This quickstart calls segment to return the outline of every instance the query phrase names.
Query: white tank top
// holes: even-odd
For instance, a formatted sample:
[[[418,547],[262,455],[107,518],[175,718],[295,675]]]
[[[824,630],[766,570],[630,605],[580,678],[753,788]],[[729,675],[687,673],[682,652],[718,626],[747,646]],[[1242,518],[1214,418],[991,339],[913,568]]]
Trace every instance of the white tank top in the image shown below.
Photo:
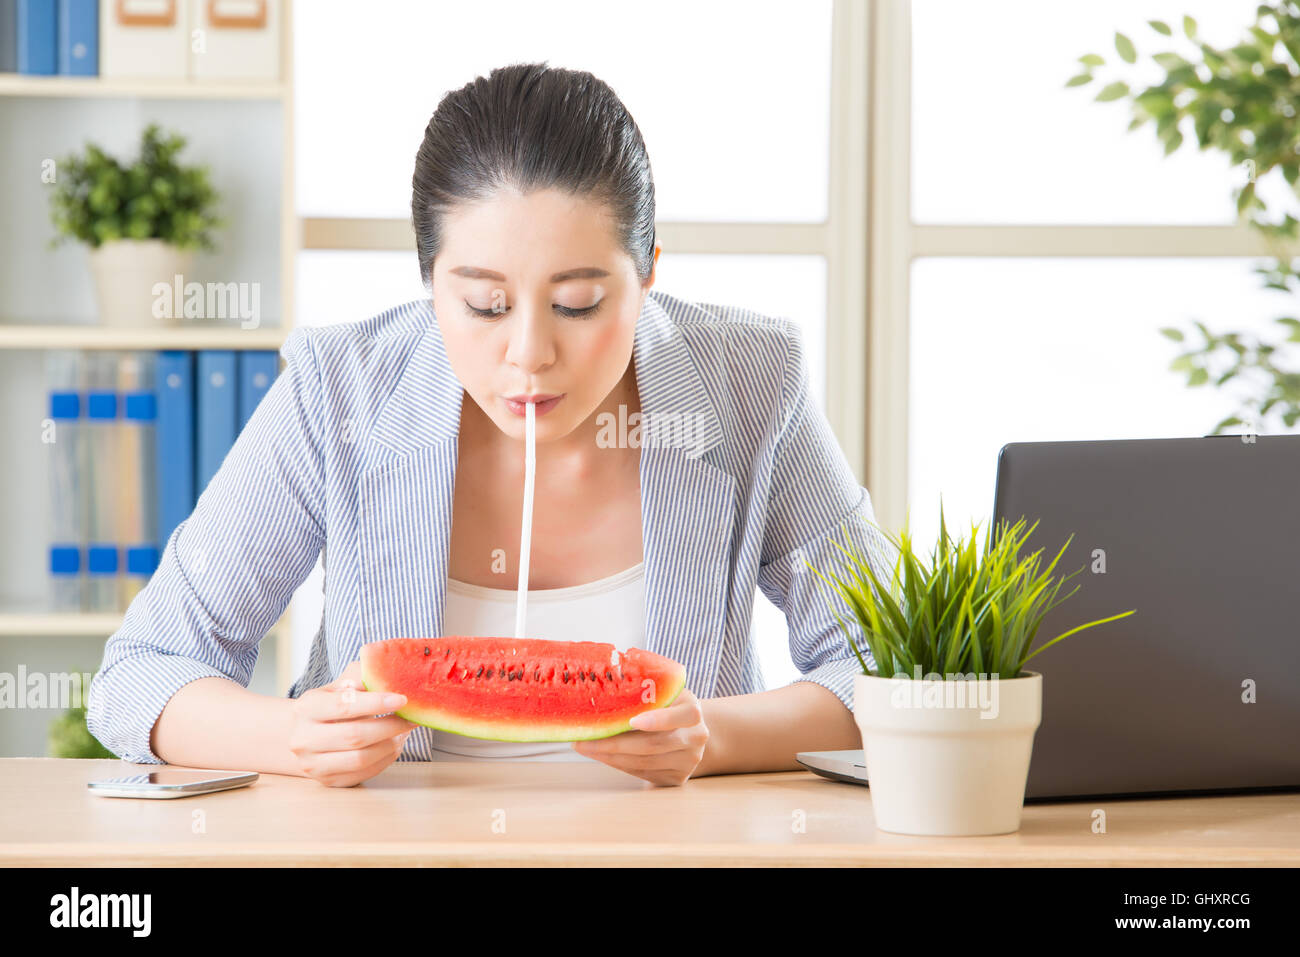
[[[528,637],[552,640],[609,642],[621,650],[643,646],[645,607],[644,561],[606,578],[576,586],[529,591],[526,627]],[[514,635],[517,591],[473,585],[449,578],[444,611],[444,635],[507,637]],[[501,760],[506,759],[595,761],[574,751],[569,742],[531,743],[499,742],[430,730],[436,760]]]

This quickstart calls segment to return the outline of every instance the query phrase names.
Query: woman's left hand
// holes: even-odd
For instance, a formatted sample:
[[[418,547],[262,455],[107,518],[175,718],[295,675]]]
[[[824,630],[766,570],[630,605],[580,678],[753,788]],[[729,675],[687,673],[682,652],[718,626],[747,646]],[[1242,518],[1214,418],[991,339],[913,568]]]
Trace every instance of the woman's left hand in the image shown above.
[[[657,786],[678,786],[688,779],[701,763],[709,737],[709,731],[704,721],[700,702],[689,689],[684,688],[672,705],[639,714],[632,722],[635,729],[605,739],[573,742],[574,751],[651,782]]]

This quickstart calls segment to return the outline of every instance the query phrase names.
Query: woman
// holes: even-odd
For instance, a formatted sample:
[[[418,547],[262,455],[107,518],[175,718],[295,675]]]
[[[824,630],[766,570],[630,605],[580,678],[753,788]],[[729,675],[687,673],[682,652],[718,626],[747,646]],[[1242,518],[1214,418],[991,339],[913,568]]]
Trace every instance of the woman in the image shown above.
[[[841,529],[884,570],[887,544],[869,525],[871,506],[812,399],[797,328],[788,321],[651,293],[657,256],[651,169],[637,125],[609,87],[589,74],[523,63],[495,70],[443,98],[426,129],[414,171],[412,209],[420,272],[432,295],[355,324],[293,330],[281,351],[287,363],[185,522],[173,532],[158,570],[129,608],[91,691],[87,725],[99,740],[128,761],[304,774],[331,786],[351,786],[402,760],[509,758],[598,760],[660,786],[714,773],[793,769],[795,752],[860,746],[850,708],[856,661],[805,562],[830,564]],[[536,402],[536,494],[531,553],[529,636],[647,647],[686,665],[687,687],[673,704],[638,719],[638,729],[598,742],[515,746],[437,732],[390,714],[405,701],[359,690],[358,649],[367,642],[402,636],[512,634],[523,478],[524,403]],[[283,700],[246,691],[261,640],[324,551],[325,612],[306,669]],[[793,658],[804,679],[766,692],[748,630],[756,585],[788,615]]]

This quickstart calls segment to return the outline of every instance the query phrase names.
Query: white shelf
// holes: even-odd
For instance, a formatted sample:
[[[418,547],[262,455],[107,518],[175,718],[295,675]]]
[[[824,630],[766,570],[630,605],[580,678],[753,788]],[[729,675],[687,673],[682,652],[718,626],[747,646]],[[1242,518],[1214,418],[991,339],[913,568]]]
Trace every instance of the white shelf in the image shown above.
[[[30,324],[0,323],[0,350],[89,349],[124,350],[194,350],[217,349],[248,350],[279,350],[288,334],[279,326],[263,326],[253,329],[244,329],[237,325],[196,325],[165,327],[121,327],[70,323]]]
[[[124,612],[83,613],[69,612],[65,613],[30,611],[0,613],[0,637],[94,637],[106,639],[122,626]],[[272,627],[268,635],[286,634],[289,613],[287,608],[285,613]]]
[[[120,628],[123,620],[123,613],[52,613],[27,612],[23,613],[0,613],[0,636],[79,637],[99,637],[106,638]]]
[[[280,82],[252,81],[244,83],[232,82],[194,82],[183,80],[162,80],[145,78],[109,77],[37,76],[6,73],[0,73],[0,96],[23,97],[134,97],[164,99],[217,99],[222,100],[261,99],[278,100],[285,96],[286,86]]]

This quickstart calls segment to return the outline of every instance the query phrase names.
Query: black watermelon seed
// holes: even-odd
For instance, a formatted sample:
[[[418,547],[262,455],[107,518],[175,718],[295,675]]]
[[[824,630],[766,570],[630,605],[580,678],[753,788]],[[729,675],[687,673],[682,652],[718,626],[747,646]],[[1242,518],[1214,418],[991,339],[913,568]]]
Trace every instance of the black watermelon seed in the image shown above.
[[[486,678],[492,678],[494,671],[492,668],[488,668],[486,674]]]
[[[534,680],[540,680],[540,669],[535,669],[534,674]]]
[[[597,676],[593,669],[589,674],[590,680],[594,681],[597,680]]]
[[[608,682],[613,680],[612,675],[608,669],[607,669],[605,673],[605,678]]]
[[[567,683],[569,679],[569,673],[566,669],[563,673],[563,682]]]
[[[476,674],[476,677],[481,677],[484,672],[484,666],[480,665]]]
[[[425,656],[426,655],[427,656],[431,654],[431,650],[427,645],[424,649]]]

